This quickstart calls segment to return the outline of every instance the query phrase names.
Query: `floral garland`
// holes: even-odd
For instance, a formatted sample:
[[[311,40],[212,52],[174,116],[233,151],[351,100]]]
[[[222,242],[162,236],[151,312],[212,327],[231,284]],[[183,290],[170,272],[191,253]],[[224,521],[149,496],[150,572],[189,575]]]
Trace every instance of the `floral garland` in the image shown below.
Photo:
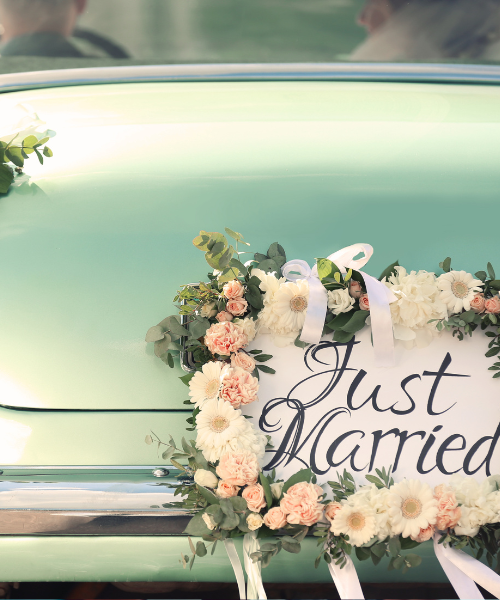
[[[53,157],[52,151],[46,144],[56,133],[48,130],[45,124],[29,105],[19,104],[11,111],[5,111],[0,117],[0,194],[6,194],[12,185],[20,185],[26,182],[26,177],[23,172],[25,160],[32,154],[36,154],[40,164],[44,164],[44,157]]]
[[[332,502],[309,469],[300,470],[286,481],[277,480],[275,471],[264,476],[260,465],[270,438],[258,432],[240,409],[258,399],[259,373],[273,374],[275,370],[263,364],[273,357],[258,350],[244,350],[258,334],[269,333],[277,347],[289,345],[308,346],[299,339],[309,302],[308,280],[288,281],[280,275],[287,256],[281,245],[273,242],[266,254],[257,253],[243,264],[238,246],[246,243],[240,234],[226,228],[226,234],[234,240],[234,248],[223,234],[202,231],[192,243],[203,252],[212,272],[208,274],[208,283],[184,285],[176,296],[179,315],[169,316],[147,332],[146,342],[154,342],[156,355],[173,368],[174,357],[186,352],[192,356],[196,371],[180,377],[189,388],[190,399],[184,403],[194,407],[188,430],[196,432],[196,441],[183,440],[179,449],[172,438],[165,445],[156,434],[146,436],[146,443],[167,447],[161,456],[181,471],[175,493],[184,499],[170,504],[193,512],[185,533],[204,538],[195,545],[189,537],[192,556],[182,556],[183,565],[192,567],[195,557],[208,554],[205,542],[213,544],[212,554],[218,542],[253,532],[260,538],[271,538],[250,556],[265,567],[280,550],[298,554],[301,542],[312,528],[321,548],[316,564],[323,560],[344,568],[353,550],[359,560],[370,559],[377,565],[385,555],[390,557],[389,568],[407,570],[421,563],[419,555],[402,553],[439,534],[439,542],[457,549],[469,546],[479,559],[484,552],[491,566],[500,553],[500,476],[488,477],[481,485],[471,478],[453,476],[447,485],[431,486],[415,479],[395,483],[390,471],[375,469],[378,476],[366,475],[369,484],[358,488],[351,474],[346,471],[328,484]],[[461,339],[481,329],[491,339],[486,357],[496,356],[500,351],[500,328],[496,328],[500,311],[499,283],[491,265],[474,275],[452,269],[449,257],[439,265],[445,273],[439,276],[425,271],[409,272],[396,262],[389,266],[379,278],[397,298],[390,306],[395,338],[403,341],[407,347],[428,345],[444,329]],[[328,310],[322,334],[333,333],[333,340],[346,344],[365,326],[371,304],[361,275],[351,268],[344,273],[329,259],[317,260],[318,276],[328,294]],[[489,368],[500,377],[499,361]],[[273,539],[279,529],[286,534],[279,539]]]

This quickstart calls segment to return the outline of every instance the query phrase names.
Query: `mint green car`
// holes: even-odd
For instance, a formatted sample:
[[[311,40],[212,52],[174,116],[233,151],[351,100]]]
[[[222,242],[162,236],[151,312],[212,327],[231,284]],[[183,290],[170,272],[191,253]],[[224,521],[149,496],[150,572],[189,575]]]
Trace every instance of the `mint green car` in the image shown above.
[[[376,251],[366,270],[375,276],[396,259],[408,268],[438,269],[437,261],[449,256],[466,271],[495,258],[500,250],[496,226],[500,219],[500,67],[493,65],[428,64],[290,63],[278,64],[139,66],[73,69],[0,75],[0,108],[28,102],[57,134],[50,144],[55,156],[42,167],[30,161],[31,185],[13,187],[0,201],[0,581],[235,581],[224,547],[186,571],[178,560],[188,547],[182,532],[188,519],[181,511],[161,507],[173,499],[170,484],[177,474],[144,439],[151,432],[180,440],[186,427],[186,387],[179,381],[180,365],[170,371],[143,340],[146,330],[172,312],[172,300],[180,284],[205,278],[206,270],[198,250],[189,243],[199,230],[220,231],[225,225],[243,233],[255,250],[279,240],[291,255],[310,261],[358,241],[370,243]],[[315,570],[316,542],[312,537],[298,556],[279,555],[262,574],[265,582],[332,582],[325,563]],[[447,581],[428,542],[419,548],[424,564],[406,575],[364,562],[355,564],[362,582]]]

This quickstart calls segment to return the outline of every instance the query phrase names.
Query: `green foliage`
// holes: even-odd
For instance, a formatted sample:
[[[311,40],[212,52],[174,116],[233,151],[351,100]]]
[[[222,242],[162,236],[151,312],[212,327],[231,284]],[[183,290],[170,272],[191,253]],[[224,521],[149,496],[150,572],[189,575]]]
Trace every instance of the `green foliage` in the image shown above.
[[[381,274],[379,278],[379,282],[380,281],[384,280],[384,278],[389,279],[390,276],[395,274],[396,272],[395,266],[399,266],[399,262],[395,260],[395,262],[388,266]]]
[[[7,163],[13,164],[20,175],[24,167],[26,159],[34,152],[37,156],[40,163],[43,164],[43,155],[48,158],[53,156],[53,152],[47,146],[41,147],[49,140],[49,136],[39,140],[35,135],[30,135],[25,138],[20,145],[4,142],[0,142],[0,194],[7,193],[15,178],[14,171]]]
[[[310,468],[299,470],[299,471],[293,475],[284,483],[282,491],[283,494],[292,486],[300,482],[311,482],[312,472]]]
[[[256,267],[266,272],[275,272],[277,277],[281,277],[281,268],[286,262],[286,254],[283,248],[279,243],[276,242],[271,244],[266,255],[259,253],[254,253],[254,260],[257,264]]]
[[[0,164],[0,194],[3,194],[7,193],[14,179],[14,173],[12,169],[8,165],[4,164]]]

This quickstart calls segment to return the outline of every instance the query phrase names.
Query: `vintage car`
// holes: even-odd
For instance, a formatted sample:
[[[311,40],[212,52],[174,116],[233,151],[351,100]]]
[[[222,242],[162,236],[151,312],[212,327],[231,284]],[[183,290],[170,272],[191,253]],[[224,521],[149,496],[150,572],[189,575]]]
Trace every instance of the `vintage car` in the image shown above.
[[[396,259],[409,268],[437,269],[436,257],[452,256],[466,271],[498,254],[500,127],[500,68],[494,65],[362,63],[282,64],[134,66],[35,71],[0,75],[0,111],[17,104],[30,104],[57,134],[51,143],[54,157],[43,165],[29,163],[30,182],[0,197],[0,581],[143,581],[234,581],[233,571],[223,547],[188,571],[178,561],[188,542],[182,534],[188,518],[182,511],[161,507],[172,499],[171,483],[178,474],[144,438],[149,433],[181,437],[186,427],[186,388],[175,375],[182,375],[179,364],[172,373],[143,341],[147,329],[171,312],[172,299],[189,271],[193,281],[207,276],[197,249],[188,242],[202,229],[217,231],[226,226],[242,232],[255,248],[277,239],[293,254],[309,261],[357,241],[366,241],[376,249],[367,271],[375,275]],[[325,565],[312,569],[317,543],[311,538],[292,562],[281,554],[263,573],[264,583],[333,583]],[[418,549],[425,565],[404,575],[365,563],[356,563],[361,582],[447,582],[429,541]]]

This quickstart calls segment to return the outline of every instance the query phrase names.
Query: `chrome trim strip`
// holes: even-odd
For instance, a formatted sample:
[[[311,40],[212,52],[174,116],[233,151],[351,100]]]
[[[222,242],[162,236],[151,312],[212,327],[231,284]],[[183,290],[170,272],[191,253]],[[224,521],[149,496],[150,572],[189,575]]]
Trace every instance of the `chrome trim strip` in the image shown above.
[[[198,64],[104,67],[40,71],[0,75],[0,92],[14,91],[37,88],[108,83],[121,83],[167,81],[207,81],[298,80],[368,81],[441,82],[458,83],[481,83],[500,84],[500,66],[493,65],[440,64],[346,63],[292,63],[270,64]]]
[[[33,535],[53,536],[69,535],[73,536],[82,535],[110,536],[123,535],[181,535],[185,528],[190,518],[189,514],[183,511],[165,510],[155,511],[68,511],[32,510],[18,510],[0,509],[0,536]]]
[[[171,476],[159,478],[154,476],[151,470],[130,471],[120,470],[109,471],[84,469],[72,472],[68,469],[55,469],[51,472],[44,467],[15,473],[13,467],[8,475],[0,476],[0,535],[178,535],[183,532],[189,519],[189,513],[170,504],[180,498],[175,496],[173,484],[179,482]]]

